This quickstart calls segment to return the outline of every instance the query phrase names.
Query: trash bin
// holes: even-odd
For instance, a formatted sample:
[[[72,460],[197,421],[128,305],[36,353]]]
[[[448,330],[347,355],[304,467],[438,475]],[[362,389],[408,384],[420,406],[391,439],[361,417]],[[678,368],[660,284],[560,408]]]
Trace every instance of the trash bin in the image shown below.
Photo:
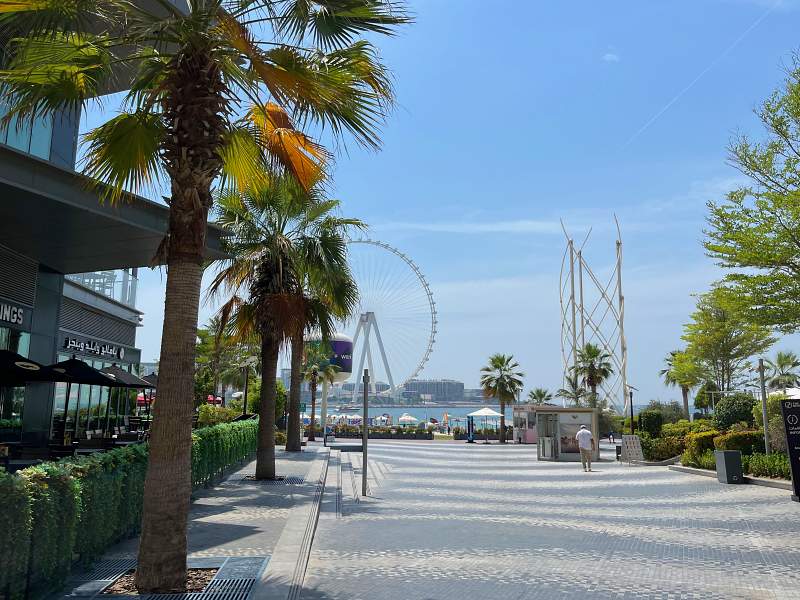
[[[616,445],[616,459],[617,461],[621,461],[622,447],[621,445]]]
[[[739,484],[743,483],[742,461],[740,451],[724,450],[715,450],[715,456],[717,476],[720,483],[733,484]]]

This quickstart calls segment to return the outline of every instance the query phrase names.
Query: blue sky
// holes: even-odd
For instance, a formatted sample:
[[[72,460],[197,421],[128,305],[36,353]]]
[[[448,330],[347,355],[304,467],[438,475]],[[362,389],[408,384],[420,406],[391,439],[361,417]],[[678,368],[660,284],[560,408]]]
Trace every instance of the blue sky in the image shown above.
[[[630,381],[641,390],[640,400],[679,398],[678,392],[664,388],[657,377],[665,353],[679,346],[681,330],[694,304],[691,294],[704,291],[719,274],[700,246],[706,201],[721,199],[742,177],[727,162],[727,144],[737,131],[761,134],[751,110],[781,82],[783,71],[796,49],[800,2],[789,0],[673,0],[529,2],[519,1],[429,0],[412,3],[417,22],[394,39],[380,41],[383,57],[395,73],[398,105],[384,129],[384,150],[376,154],[350,144],[336,161],[334,194],[344,202],[344,214],[362,217],[371,227],[370,236],[390,242],[413,257],[427,276],[439,307],[440,337],[423,377],[451,377],[476,387],[479,369],[491,352],[513,353],[527,374],[526,386],[560,387],[558,278],[564,239],[558,221],[562,217],[576,238],[593,226],[586,257],[601,273],[612,263],[614,248],[613,214],[620,219],[625,247],[624,285],[626,294]],[[163,273],[145,271],[140,278],[140,304],[147,316],[136,340],[146,360],[158,356],[163,298]],[[99,121],[98,110],[84,118],[85,128]],[[800,347],[792,338],[777,345]]]

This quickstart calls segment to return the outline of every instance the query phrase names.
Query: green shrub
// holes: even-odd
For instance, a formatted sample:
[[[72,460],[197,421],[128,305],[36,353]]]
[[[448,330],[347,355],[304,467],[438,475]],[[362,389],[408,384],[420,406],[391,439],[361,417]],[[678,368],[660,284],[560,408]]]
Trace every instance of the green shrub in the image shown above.
[[[738,450],[744,455],[749,455],[755,453],[764,453],[764,446],[763,431],[732,431],[732,432],[714,437],[714,447],[719,450]]]
[[[682,419],[674,423],[665,423],[662,427],[662,436],[679,437],[684,438],[690,431],[691,424],[687,419]]]
[[[774,453],[769,455],[756,453],[748,457],[746,472],[754,476],[787,479],[791,479],[790,466],[788,456],[784,454]]]
[[[657,410],[647,409],[639,413],[639,423],[641,431],[648,433],[652,437],[656,438],[660,435],[664,419],[663,418],[663,414]]]
[[[201,428],[229,422],[231,421],[241,413],[241,409],[211,405],[207,404],[201,404],[198,409],[198,424]]]
[[[713,450],[708,449],[698,454],[694,454],[687,450],[681,457],[681,465],[711,470],[716,470],[716,461]]]
[[[724,397],[714,406],[714,422],[718,429],[722,430],[726,430],[736,423],[744,421],[752,426],[753,422],[753,408],[756,401],[751,395],[744,393],[735,393]]]
[[[676,436],[651,437],[648,435],[640,435],[643,453],[646,460],[651,461],[660,461],[669,459],[681,455],[685,448],[683,438]]]
[[[0,596],[7,590],[10,597],[20,597],[24,595],[25,588],[24,584],[27,568],[27,563],[30,539],[30,529],[32,520],[30,490],[23,479],[9,474],[0,469],[0,498],[2,498],[2,509],[0,509]]]
[[[285,433],[281,431],[277,431],[275,434],[275,444],[278,445],[285,446],[286,444],[287,438],[286,433]]]
[[[193,432],[192,453],[192,480],[195,488],[207,484],[222,474],[224,468],[241,460],[255,451],[257,444],[258,420],[247,420],[233,423],[225,423],[199,429]]]
[[[775,393],[767,396],[767,417],[769,422],[776,417],[781,417],[781,401],[787,399],[786,395],[782,393]],[[753,405],[752,410],[753,421],[758,427],[763,427],[763,410],[761,401],[756,401]]]
[[[705,450],[714,450],[714,438],[720,435],[720,432],[716,430],[712,430],[696,433],[691,433],[686,436],[686,450],[695,455],[701,455]]]

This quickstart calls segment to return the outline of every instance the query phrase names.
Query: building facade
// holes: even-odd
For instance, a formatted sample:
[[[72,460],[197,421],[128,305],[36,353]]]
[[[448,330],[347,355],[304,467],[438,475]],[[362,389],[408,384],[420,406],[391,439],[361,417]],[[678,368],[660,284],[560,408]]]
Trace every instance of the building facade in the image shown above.
[[[464,386],[463,382],[446,379],[418,380],[415,379],[405,383],[403,397],[408,399],[441,402],[456,403],[464,400]]]
[[[100,368],[113,364],[137,372],[141,353],[135,346],[136,331],[142,316],[136,308],[136,268],[150,264],[168,228],[168,207],[129,194],[114,206],[102,202],[75,170],[79,117],[67,115],[19,127],[13,123],[0,136],[0,289],[0,349],[11,350],[45,365],[74,356]],[[110,390],[87,386],[72,386],[68,403],[64,384],[37,383],[18,388],[0,387],[0,441],[20,441],[30,444],[45,444],[66,430],[80,436],[93,429],[92,417],[104,411]],[[218,256],[220,230],[209,226],[209,257]]]

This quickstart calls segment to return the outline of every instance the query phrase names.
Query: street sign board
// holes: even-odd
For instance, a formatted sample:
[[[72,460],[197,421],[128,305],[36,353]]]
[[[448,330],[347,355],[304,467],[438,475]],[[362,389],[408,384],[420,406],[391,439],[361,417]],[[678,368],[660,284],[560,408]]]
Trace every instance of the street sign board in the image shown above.
[[[634,461],[643,461],[644,459],[641,445],[641,441],[638,435],[622,435],[622,446],[621,461],[630,463]]]
[[[785,430],[793,488],[792,500],[800,501],[800,400],[790,400],[789,399],[781,401],[781,407]]]
[[[300,406],[300,411],[301,413],[306,411],[306,405],[305,403],[301,403]]]

